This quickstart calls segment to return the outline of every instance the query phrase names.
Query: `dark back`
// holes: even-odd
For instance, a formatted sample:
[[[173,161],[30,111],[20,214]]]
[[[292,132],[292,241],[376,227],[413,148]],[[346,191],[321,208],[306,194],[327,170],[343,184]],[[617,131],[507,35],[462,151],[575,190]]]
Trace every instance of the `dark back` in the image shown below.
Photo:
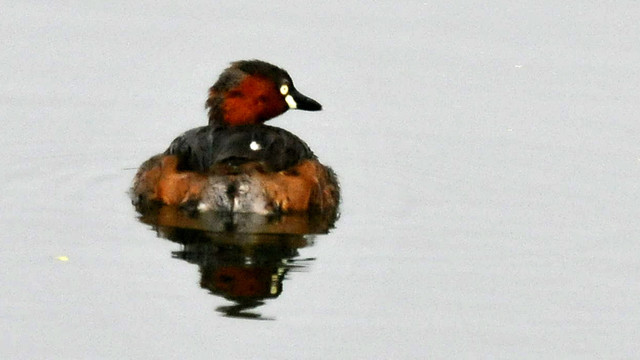
[[[249,162],[259,162],[267,171],[279,171],[287,169],[306,159],[315,159],[315,156],[304,141],[284,129],[260,124],[229,127],[215,127],[205,126],[189,130],[174,140],[164,154],[179,156],[179,170],[205,171],[218,164],[233,165],[239,165]]]

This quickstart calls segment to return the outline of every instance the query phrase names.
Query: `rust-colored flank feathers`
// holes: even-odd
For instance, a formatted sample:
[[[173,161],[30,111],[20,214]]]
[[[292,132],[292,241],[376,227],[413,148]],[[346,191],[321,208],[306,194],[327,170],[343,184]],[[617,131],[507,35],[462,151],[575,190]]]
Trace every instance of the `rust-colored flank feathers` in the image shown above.
[[[157,201],[167,205],[179,205],[185,203],[191,199],[195,199],[199,198],[205,185],[207,178],[206,174],[202,174],[197,172],[181,171],[177,171],[178,157],[173,155],[165,156],[157,155],[150,159],[142,165],[136,176],[136,180],[133,191],[137,194],[144,197],[148,201]]]

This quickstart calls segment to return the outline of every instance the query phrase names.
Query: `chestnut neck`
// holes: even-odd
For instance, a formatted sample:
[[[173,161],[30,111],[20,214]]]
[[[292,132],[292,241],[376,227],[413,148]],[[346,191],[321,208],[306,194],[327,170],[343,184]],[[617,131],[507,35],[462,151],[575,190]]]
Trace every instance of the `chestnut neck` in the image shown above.
[[[288,110],[288,105],[271,80],[265,77],[253,75],[254,76],[246,76],[234,86],[226,91],[218,89],[215,85],[210,90],[208,99],[206,105],[209,109],[209,126],[222,127],[250,125],[260,124],[283,113]]]

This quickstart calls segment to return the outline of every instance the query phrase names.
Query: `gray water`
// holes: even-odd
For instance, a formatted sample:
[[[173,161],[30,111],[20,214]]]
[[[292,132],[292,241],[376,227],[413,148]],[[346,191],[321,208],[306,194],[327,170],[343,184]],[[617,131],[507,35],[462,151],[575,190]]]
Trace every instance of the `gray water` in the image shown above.
[[[319,3],[237,1],[224,5],[207,2],[66,1],[55,4],[3,1],[0,7],[0,134],[1,213],[0,350],[1,359],[242,358],[302,359],[311,358],[635,358],[640,353],[639,256],[640,100],[640,5],[634,1],[565,3],[556,1],[477,3],[327,1]],[[258,58],[286,68],[301,91],[324,104],[322,113],[291,111],[270,122],[300,136],[341,177],[343,200],[340,219],[329,233],[266,240],[265,272],[274,280],[274,295],[237,312],[233,301],[200,285],[212,260],[196,257],[200,248],[230,246],[232,257],[259,253],[251,236],[184,245],[170,236],[180,227],[160,228],[140,220],[126,193],[138,164],[163,149],[182,131],[205,124],[204,102],[208,88],[231,60]]]

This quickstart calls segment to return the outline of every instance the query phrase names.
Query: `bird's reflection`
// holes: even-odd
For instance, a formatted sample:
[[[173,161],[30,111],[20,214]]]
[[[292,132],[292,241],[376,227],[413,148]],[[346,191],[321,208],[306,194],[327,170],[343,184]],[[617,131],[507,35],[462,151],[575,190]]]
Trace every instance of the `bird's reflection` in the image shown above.
[[[256,309],[268,299],[276,298],[283,292],[283,281],[289,271],[303,270],[315,259],[302,259],[298,257],[298,249],[312,245],[315,234],[327,233],[334,223],[336,216],[318,215],[285,215],[268,217],[252,214],[189,214],[177,208],[167,206],[145,211],[139,220],[153,226],[159,236],[181,244],[181,250],[173,252],[173,257],[198,265],[200,270],[200,286],[213,294],[230,300],[233,304],[217,307],[218,311],[229,317],[252,319],[265,319]]]

